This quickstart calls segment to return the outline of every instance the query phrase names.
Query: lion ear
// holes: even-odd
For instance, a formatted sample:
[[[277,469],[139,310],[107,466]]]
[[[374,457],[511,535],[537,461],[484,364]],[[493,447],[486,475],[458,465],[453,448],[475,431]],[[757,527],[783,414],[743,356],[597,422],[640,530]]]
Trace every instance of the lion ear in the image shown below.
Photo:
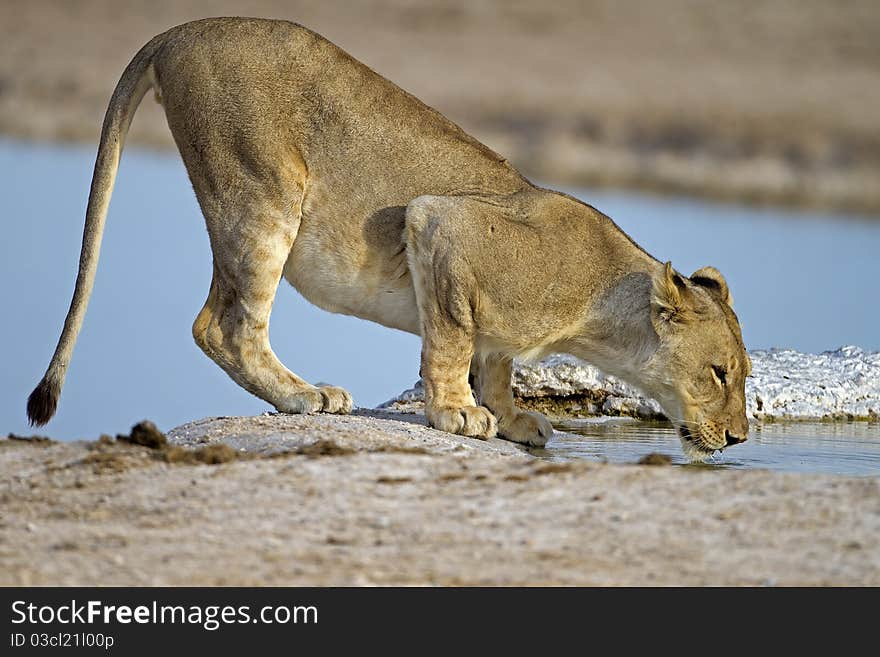
[[[733,306],[733,299],[725,279],[719,271],[713,267],[707,266],[696,271],[691,275],[690,280],[695,284],[715,292],[719,295],[720,299],[732,308]]]
[[[657,322],[663,322],[684,323],[690,318],[692,309],[691,294],[683,277],[673,270],[671,262],[666,262],[662,271],[654,276],[651,300],[652,312],[652,318]]]

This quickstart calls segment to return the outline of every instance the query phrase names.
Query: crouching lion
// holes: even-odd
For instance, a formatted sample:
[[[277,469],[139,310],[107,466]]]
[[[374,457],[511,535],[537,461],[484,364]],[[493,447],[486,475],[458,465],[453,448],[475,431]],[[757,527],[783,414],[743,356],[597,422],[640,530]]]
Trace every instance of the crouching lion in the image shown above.
[[[132,60],[115,88],[105,117],[87,209],[80,264],[72,303],[49,368],[27,402],[31,423],[44,425],[53,415],[93,285],[104,224],[125,135],[137,105],[151,87],[161,103],[205,218],[213,254],[213,277],[206,302],[193,324],[194,341],[238,384],[284,413],[349,413],[353,400],[341,387],[311,385],[286,368],[269,347],[268,320],[278,284],[282,276],[318,307],[421,335],[427,421],[437,429],[479,438],[500,437],[540,447],[553,432],[545,417],[516,409],[511,390],[511,360],[568,351],[633,384],[658,400],[676,426],[686,452],[697,459],[747,438],[743,383],[750,366],[724,277],[709,266],[686,278],[641,249],[605,215],[572,197],[532,185],[507,161],[439,114],[310,30],[287,21],[223,18],[186,23],[153,38]],[[476,400],[468,382],[474,373]]]

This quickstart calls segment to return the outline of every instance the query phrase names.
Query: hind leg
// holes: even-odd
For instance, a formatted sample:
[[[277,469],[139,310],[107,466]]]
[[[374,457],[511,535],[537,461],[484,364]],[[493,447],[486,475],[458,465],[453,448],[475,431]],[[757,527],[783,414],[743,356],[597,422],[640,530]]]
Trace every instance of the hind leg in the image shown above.
[[[214,273],[208,298],[193,326],[193,337],[204,352],[245,389],[274,406],[278,411],[288,413],[310,413],[314,412],[349,413],[352,407],[351,397],[344,389],[332,386],[314,387],[286,368],[272,351],[269,340],[269,319],[276,291],[296,233],[296,226],[266,207],[251,207],[240,221],[208,222],[214,258]]]

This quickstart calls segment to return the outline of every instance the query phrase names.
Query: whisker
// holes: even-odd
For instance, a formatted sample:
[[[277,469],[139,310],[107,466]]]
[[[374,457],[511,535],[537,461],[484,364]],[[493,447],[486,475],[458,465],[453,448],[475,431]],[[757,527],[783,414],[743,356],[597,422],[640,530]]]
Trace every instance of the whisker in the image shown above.
[[[699,428],[700,424],[696,422],[692,421],[685,420],[684,418],[668,417],[669,420],[675,424],[680,424],[685,426],[689,428]]]

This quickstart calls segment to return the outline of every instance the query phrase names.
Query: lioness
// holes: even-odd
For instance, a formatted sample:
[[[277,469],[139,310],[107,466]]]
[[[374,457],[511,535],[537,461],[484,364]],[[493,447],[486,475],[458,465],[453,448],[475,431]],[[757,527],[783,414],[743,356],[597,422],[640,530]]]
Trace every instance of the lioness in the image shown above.
[[[88,204],[79,270],[72,303],[48,370],[28,400],[29,421],[42,426],[53,416],[93,285],[104,224],[125,135],[137,105],[151,87],[161,103],[205,217],[213,253],[213,277],[206,303],[193,324],[194,341],[238,384],[284,413],[349,413],[352,397],[340,387],[311,385],[283,366],[270,347],[267,324],[281,276],[313,303],[329,311],[353,315],[421,336],[427,420],[438,429],[483,439],[497,435],[539,447],[553,434],[551,424],[541,415],[516,409],[511,389],[512,358],[536,358],[552,352],[570,352],[639,387],[659,401],[676,426],[686,453],[697,460],[747,438],[743,382],[750,368],[726,282],[718,271],[708,266],[685,278],[644,251],[606,216],[574,198],[532,185],[507,161],[439,114],[309,29],[284,21],[219,17],[187,23],[155,37],[132,59],[115,89],[105,117]],[[473,373],[478,405],[468,383]]]

